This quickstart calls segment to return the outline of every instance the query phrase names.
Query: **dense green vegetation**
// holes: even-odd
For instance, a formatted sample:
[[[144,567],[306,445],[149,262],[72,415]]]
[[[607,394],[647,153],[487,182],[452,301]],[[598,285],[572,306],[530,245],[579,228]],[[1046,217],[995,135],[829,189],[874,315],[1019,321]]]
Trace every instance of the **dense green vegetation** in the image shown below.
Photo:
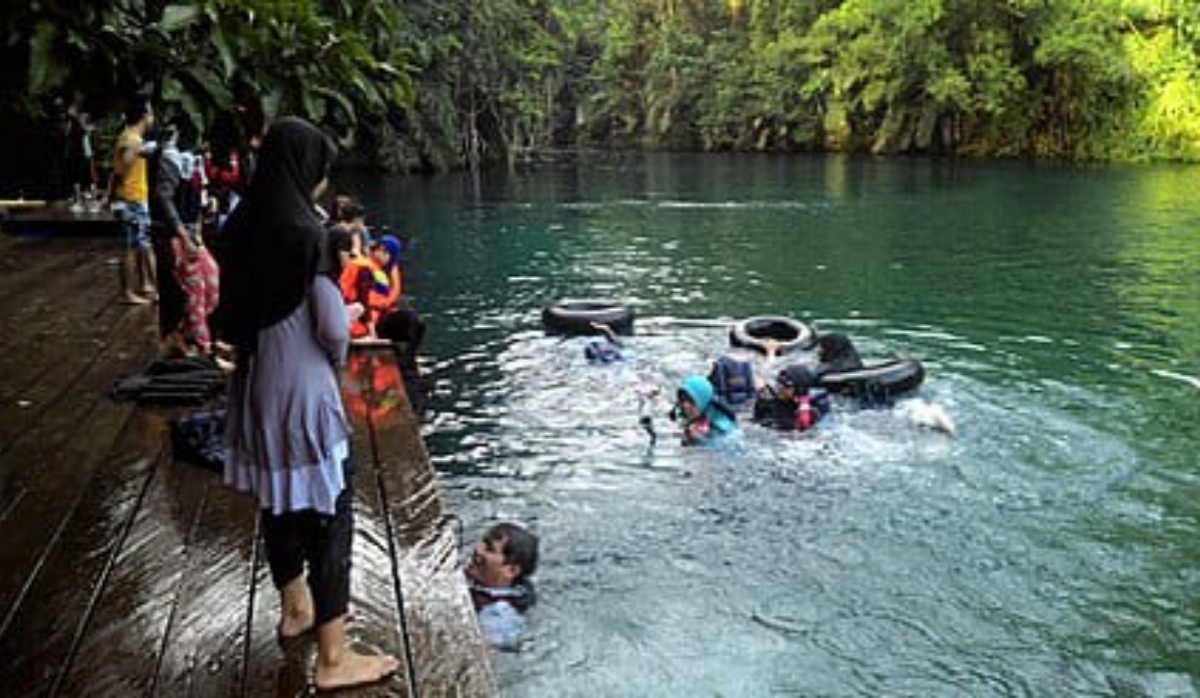
[[[91,112],[117,114],[138,92],[151,94],[162,112],[207,131],[225,119],[244,135],[258,123],[281,113],[301,113],[326,124],[379,162],[398,169],[437,169],[513,159],[541,151],[582,146],[725,150],[852,150],[1085,160],[1200,160],[1200,3],[1189,0],[451,0],[406,4],[388,0],[325,0],[309,4],[272,0],[113,0],[102,4],[40,0],[10,9],[3,19],[0,119],[29,125],[51,117],[53,99],[80,95]]]
[[[875,152],[921,152],[1084,159],[1198,159],[1200,151],[1200,4],[1186,0],[734,0],[727,3],[624,0],[610,3],[601,28],[600,55],[590,71],[588,134],[604,143],[618,139],[655,146],[749,149],[868,149]]]

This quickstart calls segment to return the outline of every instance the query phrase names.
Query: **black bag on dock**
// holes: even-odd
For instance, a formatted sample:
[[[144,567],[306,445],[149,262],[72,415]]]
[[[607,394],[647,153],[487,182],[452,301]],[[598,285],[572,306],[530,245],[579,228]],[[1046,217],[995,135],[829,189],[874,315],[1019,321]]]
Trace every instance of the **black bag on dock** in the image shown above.
[[[170,420],[170,436],[173,454],[176,461],[188,463],[218,473],[222,473],[225,459],[225,449],[224,440],[226,413],[224,409],[218,409],[191,413]]]

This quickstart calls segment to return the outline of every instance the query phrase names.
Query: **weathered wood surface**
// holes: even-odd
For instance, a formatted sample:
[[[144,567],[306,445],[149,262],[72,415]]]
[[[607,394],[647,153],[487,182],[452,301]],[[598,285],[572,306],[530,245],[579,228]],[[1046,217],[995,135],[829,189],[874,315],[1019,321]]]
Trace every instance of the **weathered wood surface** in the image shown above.
[[[114,236],[119,229],[114,212],[107,206],[98,207],[94,210],[80,209],[72,210],[70,200],[47,201],[42,205],[0,205],[0,218],[7,231],[27,235],[69,235]]]
[[[185,408],[140,408],[110,400],[107,389],[118,379],[140,371],[156,353],[154,307],[118,305],[114,264],[121,251],[114,241],[82,238],[19,239],[0,234],[0,654],[0,684],[3,695],[172,695],[225,696],[296,695],[306,691],[314,648],[310,638],[280,645],[274,634],[279,602],[265,564],[253,501],[224,487],[217,474],[173,460],[168,437],[168,420]],[[433,474],[393,351],[358,352],[343,376],[343,390],[354,424],[356,538],[349,635],[356,646],[393,652],[404,660],[403,670],[389,682],[346,695],[493,696],[494,680],[457,562],[457,542],[446,520]]]

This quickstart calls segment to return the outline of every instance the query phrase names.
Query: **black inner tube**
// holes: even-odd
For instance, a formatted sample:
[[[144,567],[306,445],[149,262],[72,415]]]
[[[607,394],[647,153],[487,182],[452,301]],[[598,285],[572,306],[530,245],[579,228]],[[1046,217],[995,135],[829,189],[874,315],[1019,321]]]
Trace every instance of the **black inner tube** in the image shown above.
[[[604,324],[617,334],[632,334],[634,313],[631,306],[614,301],[601,299],[580,299],[578,300],[562,300],[546,307],[543,311],[543,321],[548,330],[566,334],[598,334],[592,323]]]
[[[784,342],[790,342],[799,339],[802,333],[800,328],[793,323],[778,319],[749,320],[745,325],[745,331],[751,337],[759,339],[769,339]]]
[[[748,318],[737,323],[730,329],[730,339],[733,346],[747,348],[768,354],[768,343],[774,343],[776,352],[782,354],[811,346],[814,336],[812,330],[802,322],[785,316],[758,316]]]

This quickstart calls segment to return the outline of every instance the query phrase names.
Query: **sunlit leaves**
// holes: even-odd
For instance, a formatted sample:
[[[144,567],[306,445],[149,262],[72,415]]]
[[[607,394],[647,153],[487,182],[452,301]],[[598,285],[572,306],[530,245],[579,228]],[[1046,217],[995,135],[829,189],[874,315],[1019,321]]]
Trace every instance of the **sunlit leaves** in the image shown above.
[[[169,5],[164,10],[162,18],[158,24],[158,29],[167,33],[174,32],[186,27],[200,16],[202,9],[194,5]]]
[[[1146,86],[1137,133],[1144,143],[1157,144],[1175,157],[1192,160],[1200,160],[1200,71],[1193,48],[1180,40],[1185,37],[1178,32],[1162,29],[1136,35],[1126,42],[1136,71],[1150,78]]]

